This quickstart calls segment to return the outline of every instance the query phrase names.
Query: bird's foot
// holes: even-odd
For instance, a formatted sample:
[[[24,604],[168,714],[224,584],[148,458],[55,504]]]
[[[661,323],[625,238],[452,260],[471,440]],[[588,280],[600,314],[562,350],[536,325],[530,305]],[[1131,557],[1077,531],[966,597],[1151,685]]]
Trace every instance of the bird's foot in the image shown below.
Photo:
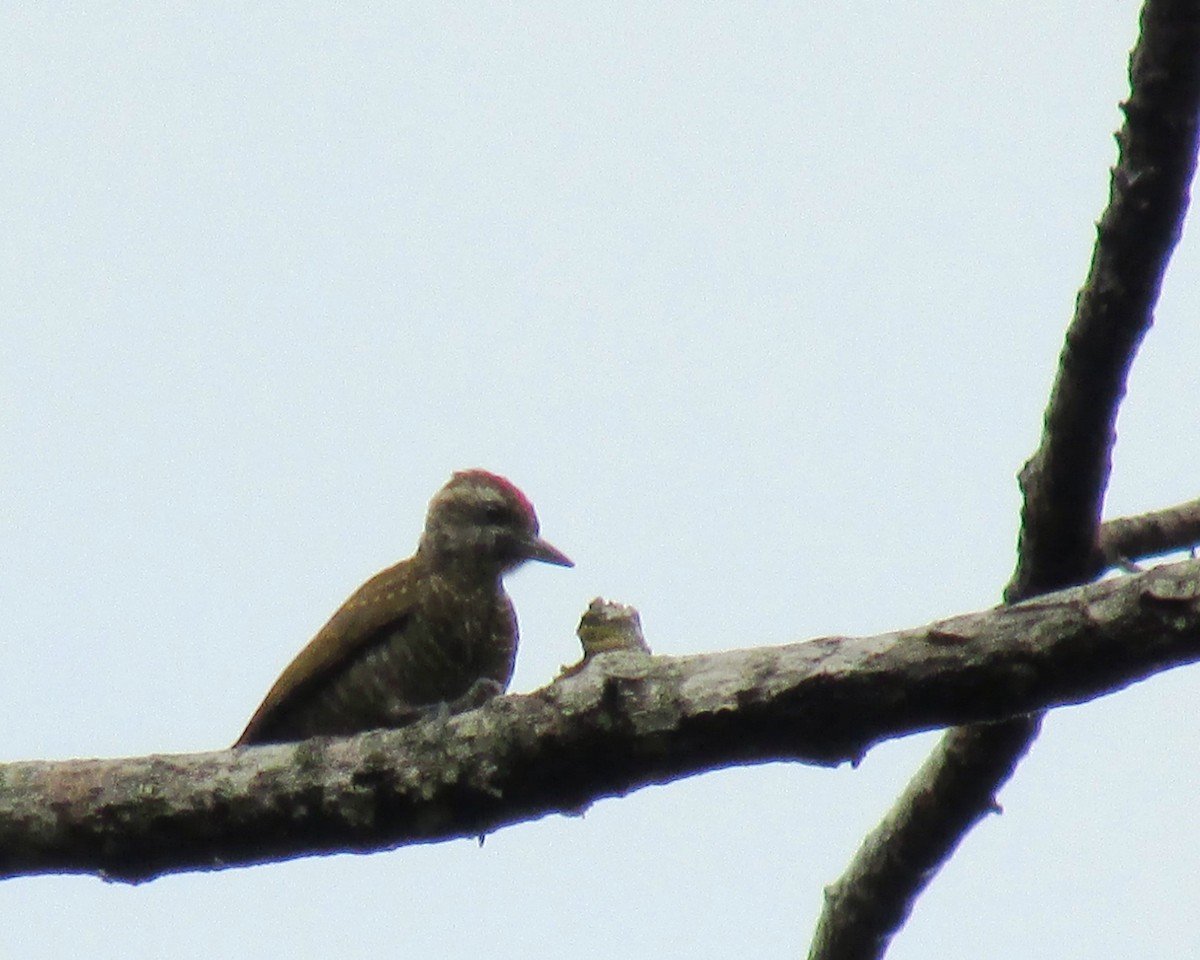
[[[504,686],[495,680],[488,678],[482,678],[475,681],[465,694],[449,703],[451,713],[459,713],[478,708],[488,701],[504,692]]]
[[[444,722],[452,716],[478,708],[488,701],[504,692],[504,686],[493,679],[484,678],[475,681],[465,694],[451,701],[442,701],[418,707],[402,707],[395,711],[397,717],[392,725],[399,726],[406,725],[421,720]]]

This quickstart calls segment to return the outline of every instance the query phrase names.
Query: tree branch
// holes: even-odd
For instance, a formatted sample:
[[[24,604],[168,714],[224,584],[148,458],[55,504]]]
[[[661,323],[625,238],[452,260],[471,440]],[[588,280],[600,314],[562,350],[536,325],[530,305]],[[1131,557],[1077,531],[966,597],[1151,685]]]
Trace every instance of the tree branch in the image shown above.
[[[927,868],[928,850],[944,851],[948,859],[968,831],[997,807],[993,785],[1005,783],[1038,732],[1041,712],[999,723],[960,726],[948,732],[901,794],[890,813],[867,835],[846,873],[826,889],[825,915],[837,918],[838,922],[818,925],[810,956],[871,957],[884,947],[878,931],[897,931],[906,921],[916,898],[937,872]]]
[[[1113,519],[1102,524],[1098,541],[1098,551],[1105,567],[1123,567],[1132,562],[1191,548],[1200,543],[1200,498],[1172,507],[1139,515]]]
[[[830,638],[778,647],[674,658],[619,651],[600,654],[584,669],[528,696],[501,697],[476,711],[399,730],[187,756],[16,763],[0,766],[0,877],[51,872],[92,872],[112,880],[139,881],[174,871],[225,867],[337,851],[373,851],[405,844],[474,836],[552,813],[579,813],[595,800],[720,767],[780,760],[827,764],[857,759],[878,741],[952,724],[995,720],[1099,696],[1176,665],[1200,660],[1200,561],[1188,561],[1010,606],[944,620],[923,628],[858,639]],[[975,763],[966,755],[952,765]]]
[[[1142,11],[1140,39],[1130,58],[1131,97],[1122,107],[1127,121],[1116,136],[1121,156],[1111,175],[1109,204],[1097,226],[1098,235],[1087,280],[1080,293],[1045,416],[1045,429],[1040,447],[1019,475],[1024,498],[1017,570],[1005,591],[1006,600],[1019,600],[1096,576],[1101,570],[1096,547],[1101,506],[1108,479],[1116,416],[1135,351],[1149,328],[1169,258],[1181,233],[1196,163],[1197,118],[1200,113],[1200,4],[1194,0],[1148,0]]]
[[[1041,714],[1032,714],[998,723],[959,727],[948,732],[878,826],[866,837],[844,875],[826,889],[825,917],[838,920],[819,924],[809,953],[813,957],[873,957],[887,945],[879,931],[897,931],[905,922],[917,897],[934,877],[939,864],[950,857],[968,831],[997,807],[996,795],[1036,737],[1040,726]],[[1101,528],[1099,541],[1108,567],[1200,545],[1200,498],[1166,509],[1107,521]]]
[[[1130,57],[1131,97],[1123,106],[1126,121],[1118,134],[1119,160],[1111,175],[1109,203],[1099,223],[1092,262],[1069,329],[1046,413],[1041,445],[1019,475],[1024,498],[1017,567],[1004,593],[1011,603],[1098,576],[1104,566],[1098,523],[1110,471],[1115,419],[1132,359],[1149,326],[1169,256],[1180,236],[1196,161],[1197,118],[1200,113],[1200,3],[1195,0],[1148,0],[1142,8],[1140,37]],[[915,900],[970,827],[994,804],[994,797],[1036,735],[1038,724],[1022,717],[992,731],[954,731],[853,859],[842,880],[830,889],[809,956],[811,960],[863,960],[880,957]],[[964,789],[963,770],[974,770],[977,782]],[[944,814],[944,828],[929,829],[939,810]]]

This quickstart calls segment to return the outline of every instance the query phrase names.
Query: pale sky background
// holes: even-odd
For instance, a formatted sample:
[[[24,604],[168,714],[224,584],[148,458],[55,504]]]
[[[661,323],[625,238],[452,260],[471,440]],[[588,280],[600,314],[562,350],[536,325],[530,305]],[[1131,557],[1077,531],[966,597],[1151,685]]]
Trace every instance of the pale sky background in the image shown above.
[[[1072,2],[825,4],[9,4],[0,15],[0,308],[4,324],[0,432],[3,541],[0,760],[201,751],[229,745],[282,667],[362,579],[413,551],[428,499],[455,468],[481,466],[509,475],[536,503],[545,535],[578,563],[574,571],[533,566],[509,580],[524,631],[514,690],[532,690],[577,656],[576,619],[597,593],[639,606],[653,648],[674,654],[900,628],[994,604],[1013,564],[1019,500],[1014,475],[1035,446],[1053,369],[1105,200],[1138,4]],[[796,957],[805,953],[822,894],[934,743],[927,735],[874,750],[858,770],[783,765],[722,771],[497,833],[488,839],[162,879],[136,889],[78,876],[0,882],[0,956],[17,958],[408,957]],[[1075,958],[1196,955],[1200,862],[1196,712],[1200,673],[1193,668],[1053,716],[1002,801],[922,899],[889,957]],[[1109,515],[1160,507],[1195,496],[1200,253],[1191,230],[1177,256],[1122,414]]]

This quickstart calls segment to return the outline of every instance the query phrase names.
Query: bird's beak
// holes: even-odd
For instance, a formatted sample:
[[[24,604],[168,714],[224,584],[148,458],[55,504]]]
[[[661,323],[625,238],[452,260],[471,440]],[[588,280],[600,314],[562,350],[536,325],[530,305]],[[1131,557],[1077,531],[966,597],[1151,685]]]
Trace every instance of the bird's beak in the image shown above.
[[[525,555],[527,559],[567,567],[574,567],[573,562],[563,553],[540,537],[535,537],[528,543]]]

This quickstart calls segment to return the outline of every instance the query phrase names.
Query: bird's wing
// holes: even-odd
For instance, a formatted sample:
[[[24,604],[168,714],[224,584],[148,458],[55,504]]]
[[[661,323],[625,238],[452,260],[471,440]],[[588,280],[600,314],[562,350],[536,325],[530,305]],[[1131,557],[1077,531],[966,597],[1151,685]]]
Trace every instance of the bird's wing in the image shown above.
[[[412,615],[412,602],[405,585],[413,580],[401,570],[410,560],[381,571],[355,591],[285,669],[273,685],[234,747],[262,741],[261,735],[318,687],[355,658],[359,651],[381,635],[398,630]]]

